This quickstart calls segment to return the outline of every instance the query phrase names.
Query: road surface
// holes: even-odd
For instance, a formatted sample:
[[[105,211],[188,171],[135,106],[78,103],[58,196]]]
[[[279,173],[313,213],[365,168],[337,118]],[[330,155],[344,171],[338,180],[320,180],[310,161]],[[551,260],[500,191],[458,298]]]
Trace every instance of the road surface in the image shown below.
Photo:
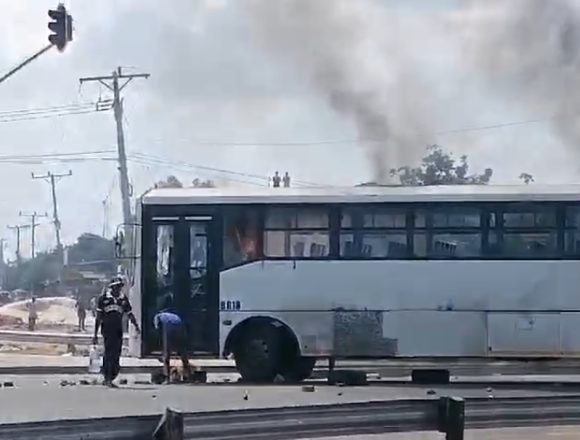
[[[565,389],[540,389],[531,386],[518,389],[495,389],[489,392],[486,386],[472,387],[435,387],[403,386],[395,387],[383,386],[349,387],[316,386],[314,392],[306,392],[299,386],[246,386],[237,384],[223,385],[147,385],[135,384],[135,377],[128,376],[129,384],[116,389],[109,389],[99,385],[80,385],[78,376],[70,376],[69,380],[76,381],[75,385],[60,386],[63,377],[43,377],[37,376],[0,377],[0,381],[13,380],[14,387],[0,387],[0,423],[127,415],[161,414],[166,407],[188,412],[196,411],[322,404],[395,399],[424,398],[436,399],[444,394],[465,397],[494,397],[517,396],[560,395],[568,393]],[[247,391],[248,399],[243,399]]]
[[[465,432],[465,440],[566,440],[575,440],[580,438],[580,427],[548,427],[546,428],[522,428],[474,430]],[[383,435],[371,435],[347,437],[336,437],[316,440],[442,440],[446,437],[442,434],[431,432],[414,432],[412,433],[402,433]]]

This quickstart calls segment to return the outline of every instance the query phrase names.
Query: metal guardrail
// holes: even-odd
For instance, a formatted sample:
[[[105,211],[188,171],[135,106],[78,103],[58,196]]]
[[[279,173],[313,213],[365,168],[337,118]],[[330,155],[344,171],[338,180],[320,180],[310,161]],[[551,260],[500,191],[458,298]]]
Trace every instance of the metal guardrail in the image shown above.
[[[69,344],[90,345],[92,342],[92,335],[90,334],[73,333],[69,334],[61,333],[39,332],[32,332],[8,330],[0,330],[0,341],[13,342],[45,343],[52,344]],[[125,345],[128,341],[128,336],[124,335],[124,341]]]
[[[445,432],[448,440],[462,440],[464,428],[469,429],[530,426],[565,425],[580,424],[580,395],[562,396],[485,399],[460,399],[452,398],[388,401],[312,406],[239,410],[182,414],[169,412],[177,422],[171,435],[159,428],[160,416],[140,416],[0,425],[0,439],[23,440],[103,440],[107,439],[126,440],[151,439],[157,427],[159,434],[155,438],[169,440],[193,439],[200,440],[252,440],[256,439],[285,440],[307,438],[386,433],[390,432],[435,431]]]

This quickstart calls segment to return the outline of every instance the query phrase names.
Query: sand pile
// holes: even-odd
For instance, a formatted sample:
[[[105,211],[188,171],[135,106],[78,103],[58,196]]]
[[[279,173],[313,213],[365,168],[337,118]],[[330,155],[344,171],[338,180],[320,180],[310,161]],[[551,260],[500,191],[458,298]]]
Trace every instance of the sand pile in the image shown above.
[[[57,327],[61,326],[66,327],[77,325],[78,321],[74,299],[65,297],[49,297],[45,298],[37,298],[36,302],[36,306],[38,317],[37,323],[38,327]],[[11,322],[14,324],[19,320],[23,322],[28,322],[28,308],[29,300],[24,300],[11,303],[0,307],[0,325],[4,325],[2,320]],[[92,318],[89,312],[87,314],[87,323]],[[7,322],[7,325],[11,325]]]

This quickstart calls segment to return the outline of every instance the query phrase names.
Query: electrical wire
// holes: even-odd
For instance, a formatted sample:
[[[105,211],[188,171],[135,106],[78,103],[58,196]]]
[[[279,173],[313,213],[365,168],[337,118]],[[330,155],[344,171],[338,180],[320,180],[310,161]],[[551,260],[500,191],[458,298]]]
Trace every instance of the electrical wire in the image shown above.
[[[0,117],[0,123],[6,123],[15,122],[36,120],[67,116],[86,114],[90,113],[94,113],[102,111],[97,109],[88,109],[84,110],[70,111],[58,113],[40,114],[36,115],[16,116],[5,118]]]
[[[0,112],[0,122],[14,122],[65,116],[82,114],[105,111],[110,110],[113,101],[107,100],[78,104],[74,104],[42,108],[7,111]]]
[[[116,161],[115,150],[98,150],[96,151],[75,152],[67,153],[26,154],[24,155],[8,155],[0,156],[0,164],[19,164],[28,165],[33,164],[82,162],[91,161]]]
[[[74,103],[63,105],[53,106],[37,108],[33,108],[14,110],[8,110],[0,111],[0,116],[26,114],[30,114],[43,113],[73,109],[89,107],[94,107],[99,104],[98,100],[93,102]],[[101,101],[102,104],[105,101]]]
[[[191,145],[206,147],[300,147],[320,146],[335,145],[354,145],[362,143],[381,143],[387,141],[389,138],[354,138],[338,139],[303,141],[292,141],[248,142],[224,141],[209,140],[191,139],[181,138],[172,141],[174,142],[187,143]],[[457,134],[467,132],[485,131],[518,126],[546,123],[559,118],[556,117],[550,117],[546,118],[541,118],[517,121],[512,121],[494,124],[480,125],[435,131],[434,135],[440,135]],[[166,139],[148,139],[148,142],[159,143],[166,143]]]
[[[182,171],[191,172],[192,169],[198,169],[199,167],[193,165],[181,163],[177,163],[164,161],[158,161],[141,157],[137,157],[130,155],[126,158],[132,162],[147,166],[152,166],[164,167]],[[218,173],[224,180],[248,184],[258,186],[267,186],[267,182],[263,183],[256,182],[252,180],[232,177],[225,177],[220,174],[225,173],[226,169],[221,172],[217,171],[213,171],[214,173]]]
[[[108,154],[117,152],[113,148],[108,150],[81,151],[79,152],[55,153],[29,154],[17,155],[0,155],[0,161],[8,159],[45,158],[59,157],[80,156],[100,154]]]
[[[231,175],[243,177],[245,178],[256,179],[264,182],[266,186],[269,184],[269,178],[263,175],[253,174],[218,168],[202,165],[183,162],[176,162],[172,161],[152,155],[143,153],[137,153],[131,153],[130,156],[152,161],[158,164],[163,165],[178,164],[188,168],[197,169],[213,173]],[[298,180],[294,180],[294,183],[301,186],[316,187],[322,187],[327,186],[322,184]]]

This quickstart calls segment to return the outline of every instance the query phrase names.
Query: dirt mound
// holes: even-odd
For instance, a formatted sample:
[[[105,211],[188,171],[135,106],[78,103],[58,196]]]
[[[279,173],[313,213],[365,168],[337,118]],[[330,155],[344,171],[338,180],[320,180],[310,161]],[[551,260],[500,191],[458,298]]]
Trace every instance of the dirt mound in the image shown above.
[[[23,327],[24,323],[23,319],[16,317],[12,316],[2,315],[0,313],[0,327],[5,327],[16,328]]]
[[[49,297],[45,298],[38,298],[36,301],[36,306],[38,317],[37,323],[41,325],[43,324],[51,326],[66,325],[75,325],[77,322],[77,316],[75,306],[75,300],[64,297]],[[0,307],[0,316],[8,320],[12,318],[26,323],[28,319],[28,308],[29,300],[10,303]]]

